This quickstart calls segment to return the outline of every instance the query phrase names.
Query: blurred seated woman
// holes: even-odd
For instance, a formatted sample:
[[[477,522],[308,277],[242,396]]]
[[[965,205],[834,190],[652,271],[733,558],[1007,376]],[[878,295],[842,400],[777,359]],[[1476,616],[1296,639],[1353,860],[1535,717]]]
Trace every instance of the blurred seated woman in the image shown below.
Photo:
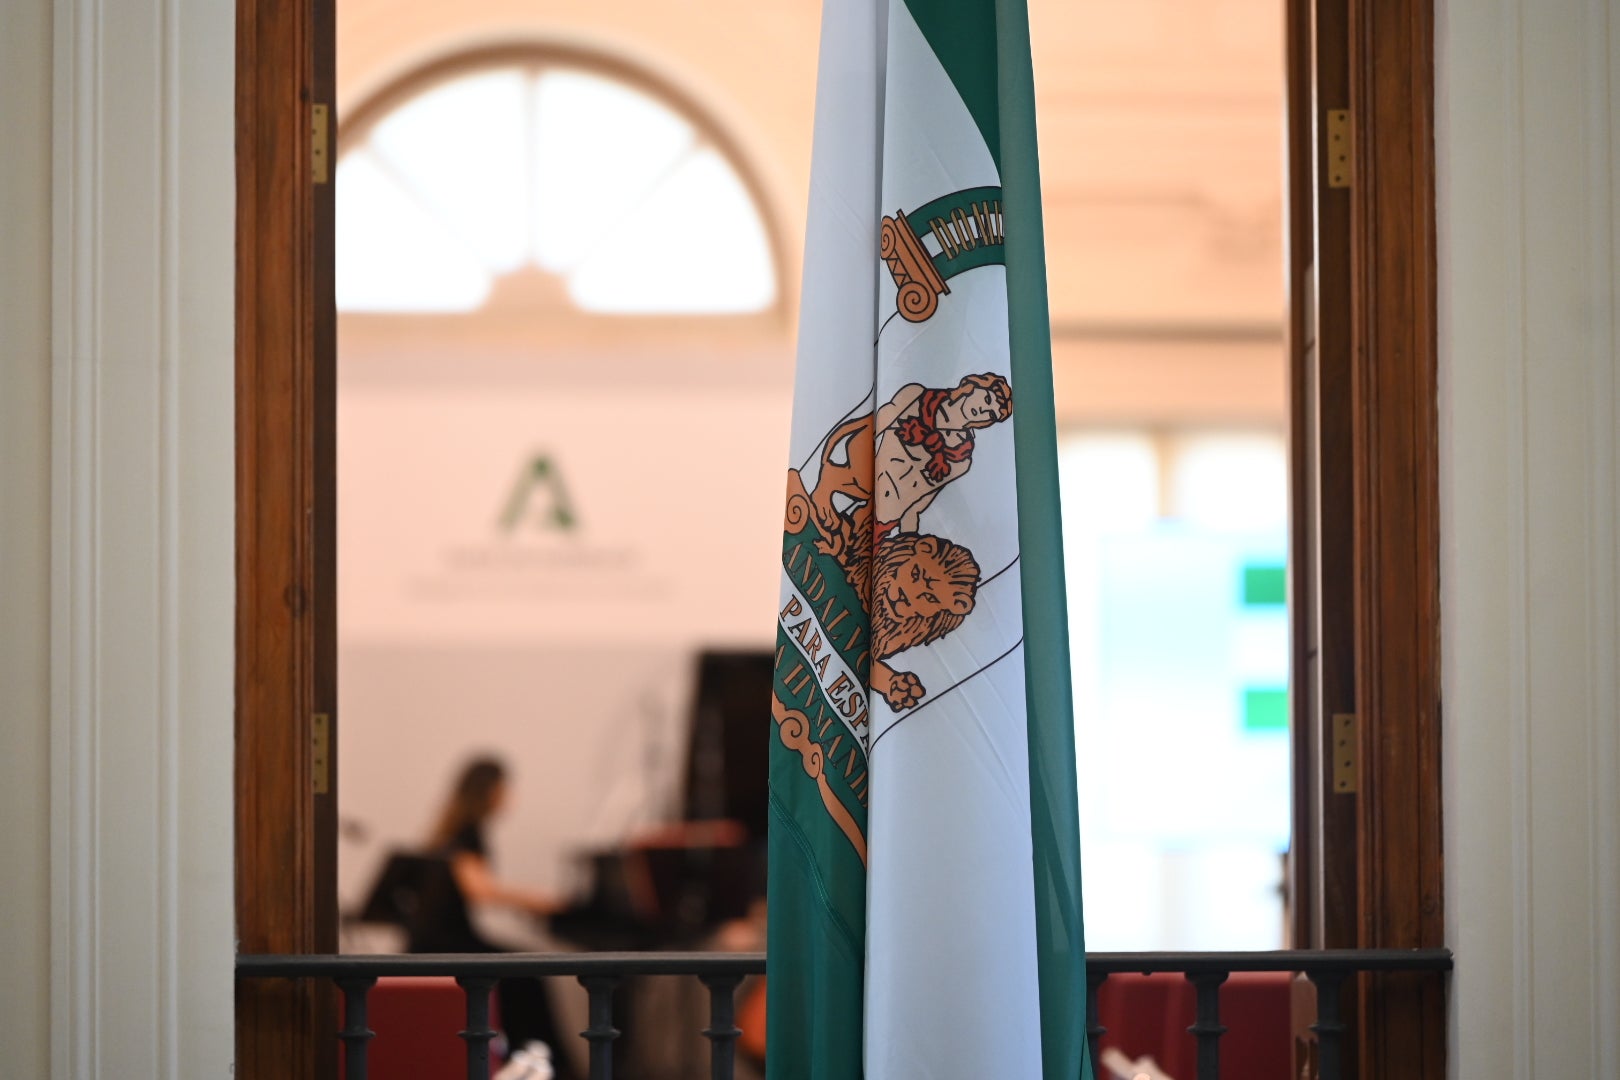
[[[495,874],[484,834],[485,825],[504,808],[508,797],[507,771],[500,759],[485,757],[470,761],[461,771],[429,840],[428,853],[446,859],[453,885],[441,901],[421,912],[410,932],[409,952],[483,953],[513,951],[486,940],[474,927],[470,908],[482,905],[502,906],[546,917],[563,906],[557,897],[504,882]],[[552,1050],[557,1080],[569,1080],[569,1055],[560,1048],[543,982],[533,978],[501,979],[497,986],[502,1026],[513,1052],[531,1041],[545,1042]]]

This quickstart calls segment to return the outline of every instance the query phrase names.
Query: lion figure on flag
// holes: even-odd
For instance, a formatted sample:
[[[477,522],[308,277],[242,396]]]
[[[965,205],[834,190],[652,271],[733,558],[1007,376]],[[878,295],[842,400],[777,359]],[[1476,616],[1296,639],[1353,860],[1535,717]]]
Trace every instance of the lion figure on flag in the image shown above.
[[[958,628],[973,608],[981,571],[970,550],[946,539],[932,535],[901,533],[883,538],[874,554],[870,612],[873,647],[870,683],[872,693],[881,695],[896,712],[919,703],[927,691],[915,673],[896,670],[884,661],[910,648],[931,644]]]

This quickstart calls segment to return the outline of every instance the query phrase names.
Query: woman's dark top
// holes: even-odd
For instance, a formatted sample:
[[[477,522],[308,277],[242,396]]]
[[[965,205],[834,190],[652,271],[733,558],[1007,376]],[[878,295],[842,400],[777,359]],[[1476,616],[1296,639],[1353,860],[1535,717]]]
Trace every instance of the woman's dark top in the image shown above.
[[[418,915],[410,929],[408,950],[412,952],[466,952],[477,953],[498,951],[478,934],[471,923],[467,902],[454,878],[450,865],[457,854],[468,853],[487,859],[487,849],[479,823],[468,823],[444,846],[431,854],[443,858],[442,872],[436,881],[427,883],[421,894]]]
[[[489,859],[480,824],[471,823],[463,827],[446,845],[430,854],[441,858],[442,882],[438,889],[424,891],[419,917],[413,924],[409,937],[408,951],[420,953],[489,953],[505,951],[482,938],[471,925],[467,903],[455,881],[451,866],[455,854],[466,853]],[[557,1050],[561,1045],[543,986],[534,978],[503,978],[496,983],[502,1027],[513,1048],[538,1039]],[[575,1080],[577,1075],[567,1055],[553,1056],[555,1080]]]

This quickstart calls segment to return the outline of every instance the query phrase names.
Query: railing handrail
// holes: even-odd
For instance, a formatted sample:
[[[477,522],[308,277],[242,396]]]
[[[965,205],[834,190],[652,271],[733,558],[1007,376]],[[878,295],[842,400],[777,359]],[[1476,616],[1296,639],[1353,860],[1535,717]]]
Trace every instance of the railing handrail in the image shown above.
[[[766,973],[767,960],[764,953],[668,952],[577,952],[573,953],[432,954],[242,954],[237,957],[237,976],[245,978],[332,977],[358,975],[381,977],[445,975],[535,976],[556,975],[753,975]],[[1087,955],[1087,969],[1095,974],[1242,972],[1299,972],[1307,969],[1324,973],[1450,971],[1454,962],[1449,948],[1428,949],[1282,950],[1265,951],[1093,953]]]
[[[375,977],[451,975],[517,977],[610,975],[625,976],[680,975],[751,975],[765,973],[766,962],[764,953],[668,952],[485,953],[353,954],[238,954],[237,977],[269,978],[371,976]]]
[[[1195,952],[1089,953],[1086,962],[1088,971],[1110,974],[1196,973],[1215,972],[1300,972],[1307,969],[1320,972],[1450,971],[1453,966],[1452,952],[1446,948],[1426,949],[1349,949]]]

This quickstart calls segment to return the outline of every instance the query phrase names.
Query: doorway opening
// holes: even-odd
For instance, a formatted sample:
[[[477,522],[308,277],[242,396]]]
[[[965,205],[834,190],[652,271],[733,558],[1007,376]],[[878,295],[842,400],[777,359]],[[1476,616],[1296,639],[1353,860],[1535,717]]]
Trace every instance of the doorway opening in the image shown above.
[[[1355,768],[1361,792],[1326,814],[1324,731],[1294,745],[1294,818],[1286,832],[1316,845],[1303,878],[1319,913],[1324,894],[1349,899],[1353,918],[1325,924],[1320,916],[1291,919],[1294,944],[1349,945],[1433,943],[1438,929],[1437,681],[1424,635],[1433,636],[1432,201],[1426,4],[1291,4],[1265,13],[1279,58],[1264,71],[1288,91],[1290,121],[1278,106],[1266,119],[1276,176],[1290,176],[1285,220],[1280,179],[1268,217],[1213,214],[1209,233],[1173,223],[1160,239],[1195,233],[1215,256],[1282,267],[1282,235],[1274,257],[1238,250],[1273,221],[1280,235],[1286,220],[1289,253],[1298,253],[1301,223],[1307,239],[1337,212],[1310,213],[1325,186],[1327,111],[1345,108],[1355,145],[1354,184],[1342,208],[1345,298],[1331,336],[1344,367],[1300,369],[1299,346],[1329,336],[1327,308],[1312,311],[1303,335],[1300,290],[1325,291],[1331,269],[1309,258],[1289,265],[1293,306],[1230,319],[1236,275],[1215,275],[1212,291],[1143,278],[1155,238],[1130,217],[1091,208],[1093,235],[1082,226],[1072,242],[1049,209],[1051,249],[1082,248],[1114,230],[1120,254],[1093,289],[1053,268],[1053,298],[1076,297],[1079,306],[1056,324],[1060,396],[1071,391],[1066,454],[1081,475],[1103,461],[1152,479],[1122,495],[1134,516],[1100,513],[1069,527],[1091,560],[1091,633],[1076,640],[1103,641],[1103,626],[1152,628],[1176,596],[1142,598],[1118,590],[1153,573],[1138,558],[1149,547],[1168,552],[1169,563],[1222,565],[1225,607],[1218,633],[1235,640],[1240,661],[1207,684],[1238,754],[1243,746],[1276,746],[1279,685],[1316,652],[1296,623],[1287,656],[1256,646],[1276,637],[1278,568],[1315,604],[1329,578],[1342,589],[1333,611],[1350,622],[1348,661],[1332,677],[1355,687],[1352,740],[1359,747],[1411,751],[1399,759],[1364,753]],[[337,103],[338,112],[417,71],[425,51],[405,19],[370,39],[400,52],[355,81],[350,100],[332,63],[344,12],[302,0],[241,0],[239,918],[244,951],[326,951],[335,947],[339,825],[332,789],[342,790],[346,761],[340,751],[337,785],[320,784],[320,733],[335,715],[339,746],[352,730],[338,705],[338,626],[330,614],[343,586],[334,569],[339,375],[332,364],[332,186],[307,187],[309,104]],[[717,77],[705,82],[705,102],[730,101],[714,127],[745,149],[736,160],[777,164],[738,170],[743,188],[788,223],[777,235],[775,304],[793,304],[797,255],[793,183],[782,178],[806,173],[809,141],[804,130],[748,120],[749,109],[789,108],[792,86],[807,99],[813,56],[795,75],[785,58],[813,48],[815,11],[779,14],[779,24],[715,19],[754,46],[742,58],[730,93]],[[500,524],[508,507],[528,521],[525,543],[550,544],[583,519],[585,482],[544,448],[520,452],[497,505],[478,520]],[[1284,441],[1309,418],[1315,438],[1344,435],[1334,528],[1302,543],[1298,528],[1277,547],[1278,453],[1297,466],[1286,478],[1300,507],[1300,443]],[[1260,25],[1238,0],[1189,25],[1184,10],[1118,17],[1121,36],[1151,50],[1155,33],[1214,54],[1260,40],[1242,28]],[[1145,143],[1220,178],[1234,172],[1235,151],[1199,150],[1186,136],[1201,120],[1172,85],[1153,87],[1166,116],[1163,139],[1140,139],[1142,115],[1113,121],[1124,144]],[[242,990],[244,1074],[260,1049],[274,1061],[279,1038],[252,1018],[274,1014],[288,1031],[321,1015],[324,1005],[308,989]],[[578,305],[576,282],[536,258],[488,287],[490,310],[517,304]],[[694,337],[660,354],[642,337],[637,377],[715,370],[713,351]],[[1277,928],[1273,830],[1265,860],[1254,859],[1255,919]],[[516,380],[525,361],[492,331],[469,368]],[[1104,873],[1088,853],[1088,913],[1100,926],[1110,899],[1091,899],[1098,886],[1113,895],[1140,887],[1140,876]],[[1248,525],[1211,510],[1187,476],[1237,480],[1225,503],[1257,509]],[[645,20],[627,31],[638,59],[682,46],[681,29]],[[1061,71],[1056,97],[1117,97],[1107,71]],[[1043,104],[1049,203],[1064,196],[1051,155],[1100,139],[1063,137]],[[374,326],[377,339],[418,356],[387,375],[427,378],[421,335]],[[731,343],[746,352],[750,335],[784,332],[776,308],[735,312],[739,337]],[[1081,33],[1032,3],[1039,52]],[[1204,410],[1175,411],[1155,385],[1184,389],[1204,379]],[[1141,703],[1129,680],[1092,682],[1098,700]],[[480,25],[479,40],[534,37],[532,24]],[[1103,304],[1109,284],[1161,306],[1151,311]],[[1185,933],[1197,928],[1168,908],[1143,933]],[[1205,193],[1159,199],[1176,214],[1207,211]],[[1153,798],[1154,783],[1114,772],[1092,790],[1122,779],[1135,798]],[[1345,561],[1317,568],[1298,557],[1340,543]],[[1325,720],[1328,702],[1318,697],[1301,710],[1297,685],[1287,713]],[[761,396],[782,384],[769,364],[751,368]],[[1141,705],[1141,712],[1187,720],[1178,700]],[[1196,871],[1196,860],[1163,859],[1159,880]],[[1194,363],[1185,347],[1205,348],[1228,365]],[[725,53],[711,27],[686,30]],[[1175,170],[1147,155],[1147,169],[1160,179]],[[1061,79],[1097,77],[1091,92]],[[1315,791],[1301,791],[1300,776],[1316,775]],[[455,716],[460,703],[446,698],[440,711]],[[1087,592],[1071,564],[1071,590]]]

